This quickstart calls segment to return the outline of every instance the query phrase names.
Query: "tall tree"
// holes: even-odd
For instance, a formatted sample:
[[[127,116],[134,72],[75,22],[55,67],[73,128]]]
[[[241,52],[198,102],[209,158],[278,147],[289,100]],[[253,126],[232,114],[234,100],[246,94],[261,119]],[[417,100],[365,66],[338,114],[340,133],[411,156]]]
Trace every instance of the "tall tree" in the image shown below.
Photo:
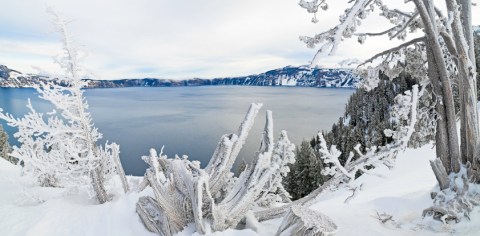
[[[390,39],[406,39],[407,31],[415,31],[421,29],[424,35],[373,56],[366,63],[372,62],[376,59],[383,58],[382,62],[374,68],[367,68],[368,75],[375,79],[379,70],[392,77],[403,71],[419,79],[423,84],[431,83],[436,100],[436,111],[439,117],[437,121],[436,144],[436,151],[438,159],[432,163],[432,167],[442,189],[450,189],[458,190],[455,181],[445,181],[447,173],[460,173],[462,166],[466,168],[468,175],[464,177],[471,182],[480,183],[480,135],[477,106],[476,73],[475,54],[473,44],[473,34],[471,22],[471,8],[472,4],[470,0],[445,0],[446,8],[442,8],[438,1],[428,0],[416,0],[406,1],[411,10],[407,11],[391,8],[381,0],[353,0],[340,19],[340,23],[329,30],[311,37],[300,37],[310,48],[319,45],[320,49],[313,59],[312,64],[318,62],[323,51],[334,53],[340,42],[347,38],[358,37],[358,42],[363,43],[368,36],[388,35]],[[386,18],[394,26],[381,32],[369,33],[359,33],[359,25],[374,11],[379,11],[381,16]],[[315,14],[321,9],[328,9],[326,0],[318,0],[308,1],[300,0],[300,6]],[[460,122],[460,138],[457,133],[456,116],[452,84],[453,79],[457,79],[460,102],[458,114]],[[375,80],[366,83],[375,85]]]
[[[114,143],[100,146],[96,143],[102,136],[93,124],[82,88],[86,86],[86,82],[82,78],[82,68],[79,63],[79,56],[67,29],[67,21],[58,16],[55,12],[51,11],[56,29],[61,33],[63,41],[63,55],[56,61],[65,71],[65,75],[53,78],[46,82],[37,84],[35,88],[41,98],[53,104],[56,109],[46,114],[36,112],[29,99],[27,106],[30,110],[23,118],[15,118],[11,114],[0,112],[0,119],[4,120],[11,126],[18,128],[18,132],[14,135],[20,143],[20,147],[14,147],[11,155],[23,163],[22,171],[25,176],[29,176],[36,180],[43,186],[85,188],[93,193],[101,204],[109,199],[106,191],[105,182],[116,173],[122,173],[121,177],[125,192],[128,188],[119,159],[119,146]]]

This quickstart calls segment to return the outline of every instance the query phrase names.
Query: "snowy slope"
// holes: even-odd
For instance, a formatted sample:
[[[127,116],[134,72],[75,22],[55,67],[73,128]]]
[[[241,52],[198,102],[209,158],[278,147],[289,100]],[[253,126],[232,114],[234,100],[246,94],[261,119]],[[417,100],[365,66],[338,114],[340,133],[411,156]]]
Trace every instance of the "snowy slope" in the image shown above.
[[[99,205],[93,201],[84,193],[71,191],[66,193],[61,189],[35,187],[20,177],[18,168],[0,157],[0,236],[19,236],[24,235],[39,236],[43,235],[48,236],[74,236],[78,235],[127,236],[156,235],[146,230],[135,211],[135,205],[139,197],[145,195],[153,195],[150,188],[140,193],[131,193],[127,195],[123,194],[119,178],[114,185],[115,193],[114,200],[103,205]],[[232,235],[256,235],[252,230],[227,230]],[[130,176],[129,181],[131,185],[136,186],[140,178]],[[192,227],[184,230],[180,235],[192,235]],[[217,235],[226,235],[222,233]]]
[[[338,235],[402,235],[410,233],[421,233],[410,230],[415,229],[416,221],[420,222],[422,210],[428,207],[432,202],[429,194],[436,185],[436,181],[428,161],[434,158],[434,153],[429,145],[417,150],[408,150],[397,158],[394,170],[389,170],[385,166],[374,171],[385,176],[381,178],[374,176],[363,176],[356,180],[364,183],[363,189],[356,198],[345,204],[342,202],[352,193],[345,190],[341,190],[323,196],[318,203],[312,207],[328,215],[339,225],[339,230]],[[375,217],[377,211],[380,213],[387,213],[394,216],[393,218],[397,223],[401,224],[404,230],[400,231],[390,222],[385,225],[381,225]]]
[[[0,235],[99,235],[155,235],[146,231],[135,212],[135,204],[140,195],[135,193],[127,195],[121,195],[113,201],[106,204],[100,205],[88,200],[88,196],[74,192],[66,193],[61,189],[32,187],[19,178],[19,172],[17,168],[4,160],[0,158]],[[118,185],[119,191],[122,186]]]
[[[363,190],[359,193],[357,197],[345,204],[344,200],[351,195],[351,191],[341,190],[324,195],[319,200],[312,208],[316,209],[329,216],[336,222],[339,227],[338,235],[459,235],[480,235],[480,209],[476,209],[472,215],[472,221],[465,221],[456,225],[444,225],[430,218],[422,219],[422,211],[433,204],[429,194],[434,190],[438,190],[437,183],[428,161],[435,158],[435,150],[431,144],[415,150],[409,149],[399,155],[396,161],[394,170],[389,170],[386,166],[374,171],[378,174],[383,175],[383,178],[365,175],[356,180],[364,184]],[[383,224],[376,218],[377,212],[392,215],[394,220]]]
[[[480,209],[476,209],[471,216],[473,221],[465,221],[455,225],[444,225],[430,219],[421,219],[422,210],[431,205],[430,193],[436,186],[436,181],[428,162],[436,156],[431,144],[420,149],[407,151],[399,155],[394,169],[381,168],[374,171],[385,176],[381,178],[372,176],[363,176],[356,180],[365,184],[360,194],[346,205],[343,201],[352,193],[344,189],[324,194],[312,207],[331,217],[339,227],[338,235],[480,235]],[[152,194],[150,188],[141,193],[122,194],[120,182],[115,184],[115,196],[113,201],[102,205],[96,205],[83,193],[73,191],[66,193],[59,189],[33,187],[19,177],[19,169],[0,158],[0,235],[103,235],[155,235],[145,230],[135,211],[135,203],[141,195]],[[273,235],[281,220],[275,219],[258,226],[258,235]],[[209,235],[257,235],[251,229],[244,230],[230,230]],[[375,217],[377,212],[393,215],[394,222],[380,223]],[[192,226],[179,233],[186,236],[194,234]],[[129,177],[130,183],[135,186],[140,179],[137,177]]]

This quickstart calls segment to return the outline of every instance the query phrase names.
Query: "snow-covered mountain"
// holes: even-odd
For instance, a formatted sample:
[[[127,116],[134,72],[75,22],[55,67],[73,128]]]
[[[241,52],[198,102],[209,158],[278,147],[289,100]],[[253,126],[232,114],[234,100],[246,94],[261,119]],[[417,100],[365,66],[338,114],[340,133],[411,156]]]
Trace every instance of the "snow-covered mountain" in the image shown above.
[[[90,80],[90,87],[100,88],[117,87],[159,87],[182,86],[224,85],[264,86],[293,86],[316,87],[341,87],[352,88],[356,87],[359,81],[359,77],[353,74],[352,70],[348,69],[330,69],[310,68],[306,66],[295,67],[293,66],[289,66],[282,68],[268,71],[260,74],[236,77],[229,77],[209,79],[204,79],[196,78],[184,80],[154,79],[155,78],[133,79],[111,80]]]
[[[192,78],[194,79],[178,80],[149,78],[137,79],[103,80],[89,80],[89,88],[137,87],[161,87],[184,86],[224,85],[264,86],[292,86],[315,87],[331,87],[356,88],[360,78],[350,69],[335,69],[313,68],[305,66],[288,66],[283,68],[268,71],[260,74],[236,77],[231,77],[208,79]],[[0,66],[0,87],[31,87],[34,81],[43,79],[44,77],[36,75],[24,75],[17,71],[9,69],[5,66]]]
[[[0,65],[0,87],[32,87],[35,82],[38,81],[44,80],[45,78],[44,76],[28,74],[24,74],[18,71],[11,69],[6,66],[2,65]]]

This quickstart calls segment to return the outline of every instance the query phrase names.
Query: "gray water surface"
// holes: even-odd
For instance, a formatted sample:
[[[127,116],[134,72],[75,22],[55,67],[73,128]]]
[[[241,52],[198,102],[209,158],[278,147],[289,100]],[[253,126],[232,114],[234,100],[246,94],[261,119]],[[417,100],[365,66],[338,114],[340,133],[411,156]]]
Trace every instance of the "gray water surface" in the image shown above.
[[[151,147],[158,149],[165,145],[164,153],[171,157],[177,154],[188,155],[190,159],[200,160],[203,166],[207,164],[222,134],[236,132],[251,102],[259,102],[264,104],[245,146],[240,154],[240,159],[251,160],[260,143],[261,135],[265,122],[265,110],[273,110],[274,126],[276,138],[281,130],[287,130],[290,140],[297,145],[304,139],[310,140],[320,130],[328,130],[331,126],[342,114],[348,98],[354,91],[353,89],[310,88],[294,87],[254,87],[232,86],[204,86],[200,87],[179,87],[90,89],[85,91],[94,123],[104,137],[99,143],[103,144],[106,140],[120,144],[122,162],[127,174],[136,175],[143,175],[147,166],[140,157],[148,154]],[[48,111],[53,108],[47,102],[39,99],[33,89],[0,88],[0,108],[17,117],[26,113],[26,99],[30,98],[34,107],[39,111]],[[9,134],[11,143],[15,144],[12,134],[16,131],[6,126],[4,121],[0,121]]]

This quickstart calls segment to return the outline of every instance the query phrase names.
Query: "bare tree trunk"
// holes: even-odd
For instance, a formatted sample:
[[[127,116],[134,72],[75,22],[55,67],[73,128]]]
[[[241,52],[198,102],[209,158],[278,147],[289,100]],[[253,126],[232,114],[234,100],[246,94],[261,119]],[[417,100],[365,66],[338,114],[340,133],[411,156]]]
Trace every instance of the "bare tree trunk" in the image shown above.
[[[428,75],[431,79],[431,81],[436,100],[436,111],[438,114],[439,118],[437,121],[436,134],[436,153],[437,157],[441,160],[448,174],[451,170],[450,154],[448,146],[449,145],[448,140],[447,121],[446,123],[445,104],[441,101],[443,97],[443,92],[437,70],[438,70],[433,59],[433,53],[428,44],[427,46],[428,73]]]
[[[460,147],[462,151],[461,156],[461,161],[463,164],[467,163],[469,158],[468,157],[470,152],[469,148],[467,144],[468,142],[466,138],[467,138],[467,125],[466,116],[467,118],[465,107],[463,104],[466,102],[465,93],[463,92],[462,91],[465,86],[465,83],[461,77],[459,78],[458,79],[459,95],[460,109],[459,113],[460,123]]]
[[[451,84],[449,80],[446,63],[444,60],[444,56],[439,40],[439,34],[437,29],[435,26],[435,15],[432,3],[428,0],[414,0],[415,5],[416,5],[425,27],[426,41],[427,48],[431,48],[431,52],[429,62],[433,62],[436,68],[442,86],[443,96],[443,103],[445,107],[445,114],[444,118],[446,119],[446,125],[448,137],[448,141],[442,140],[448,143],[448,148],[450,151],[449,162],[451,167],[451,171],[458,173],[460,169],[460,152],[456,124],[456,117]],[[432,80],[436,80],[436,78],[432,78]]]
[[[480,133],[478,121],[476,81],[476,74],[475,55],[473,43],[473,32],[471,22],[471,0],[458,0],[456,1],[446,1],[448,11],[453,13],[452,34],[456,49],[455,60],[459,75],[459,90],[461,101],[460,105],[461,109],[460,115],[461,127],[460,133],[461,137],[462,157],[463,164],[471,163],[473,176],[476,181],[480,180],[478,172],[480,167],[478,160],[480,148]]]
[[[119,152],[119,147],[117,144],[113,144],[112,147],[112,157],[116,167],[117,173],[119,176],[122,183],[122,187],[123,187],[125,193],[127,193],[130,191],[127,178],[126,177],[123,167],[121,163],[119,155],[120,151]]]
[[[471,15],[472,4],[471,0],[457,0],[461,7],[461,12],[462,20],[464,31],[469,48],[468,52],[469,58],[474,59],[475,58],[474,41],[472,23],[472,13]],[[474,66],[476,67],[475,63]]]
[[[472,78],[474,74],[467,74],[467,72],[461,68],[459,68],[460,76],[459,80],[460,82],[460,96],[462,97],[461,112],[461,133],[462,137],[460,141],[465,142],[462,146],[465,153],[464,158],[462,158],[464,164],[471,163],[475,173],[480,169],[478,159],[480,144],[480,139],[478,119],[476,87],[476,81]],[[474,177],[477,181],[480,180],[477,172]],[[465,64],[461,62],[464,59],[460,59],[460,65]]]
[[[466,164],[469,160],[472,163],[470,159],[473,155],[472,151],[467,143],[468,143],[467,136],[467,130],[468,130],[466,117],[468,115],[464,105],[468,97],[464,92],[462,95],[462,91],[465,87],[465,82],[462,78],[464,76],[459,77],[460,102],[460,106],[461,110],[460,113],[461,125],[460,130],[461,150],[463,150],[462,155],[462,163]],[[471,0],[457,0],[457,4],[461,5],[462,12],[461,16],[462,16],[461,20],[463,24],[464,33],[466,37],[465,38],[469,47],[468,52],[470,59],[475,58],[474,54],[473,33],[471,22]],[[450,12],[453,5],[451,1],[446,1],[447,6]],[[456,31],[456,27],[453,28],[454,32]]]
[[[140,197],[140,198],[136,205],[136,211],[146,227],[149,231],[154,232],[162,236],[168,236],[172,235],[169,228],[169,224],[164,224],[167,220],[160,210],[160,208],[154,198],[148,196]]]
[[[436,177],[440,187],[440,190],[443,190],[448,188],[450,184],[450,179],[448,178],[448,174],[444,167],[443,163],[442,163],[441,159],[436,158],[435,160],[430,161],[431,166],[434,173]]]
[[[475,131],[472,145],[474,149],[472,155],[469,160],[471,164],[476,176],[480,176],[480,161],[479,163],[480,155],[480,139],[478,119],[477,96],[477,75],[476,77],[477,70],[475,56],[475,48],[473,35],[472,22],[472,4],[471,0],[461,0],[460,3],[462,11],[462,24],[467,41],[468,45],[468,56],[469,56],[473,74],[468,80],[468,85],[466,98],[469,99],[469,103],[473,103],[473,110],[465,114],[470,116],[474,114],[472,127],[466,127],[467,129],[471,129]],[[468,132],[467,135],[468,138]]]
[[[90,176],[93,189],[99,202],[102,204],[108,201],[108,196],[104,186],[103,180],[100,167],[98,167],[91,171]]]

